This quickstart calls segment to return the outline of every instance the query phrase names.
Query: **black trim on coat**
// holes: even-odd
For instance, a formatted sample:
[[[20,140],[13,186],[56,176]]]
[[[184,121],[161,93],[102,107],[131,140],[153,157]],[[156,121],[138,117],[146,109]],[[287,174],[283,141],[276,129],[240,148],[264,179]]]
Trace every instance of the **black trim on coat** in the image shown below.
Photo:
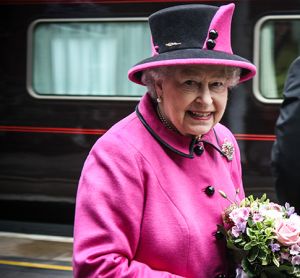
[[[147,123],[140,112],[139,111],[138,107],[137,105],[135,110],[138,117],[141,121],[142,123],[152,136],[160,143],[172,151],[184,157],[189,158],[194,158],[193,151],[193,149],[196,139],[193,139],[190,145],[189,152],[189,154],[186,154],[182,152],[177,150],[171,146],[159,137],[154,131]]]
[[[161,144],[177,154],[184,157],[189,158],[194,158],[193,149],[196,144],[196,142],[198,143],[202,143],[211,147],[217,151],[223,156],[227,158],[227,157],[224,153],[220,148],[219,138],[218,137],[214,128],[213,129],[214,134],[217,142],[218,143],[218,147],[216,146],[212,143],[208,141],[204,140],[198,140],[196,137],[192,138],[189,148],[189,154],[184,153],[180,151],[179,151],[171,146],[158,136],[154,130],[150,127],[143,117],[139,110],[137,104],[135,111],[138,117],[142,123],[152,136]]]

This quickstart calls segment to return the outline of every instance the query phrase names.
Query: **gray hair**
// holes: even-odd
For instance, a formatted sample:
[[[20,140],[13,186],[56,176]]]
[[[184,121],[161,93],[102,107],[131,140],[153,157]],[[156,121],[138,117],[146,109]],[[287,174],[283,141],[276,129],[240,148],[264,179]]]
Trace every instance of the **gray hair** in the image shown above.
[[[157,95],[155,87],[155,82],[160,79],[163,79],[171,75],[172,75],[177,68],[182,66],[167,66],[163,67],[159,67],[145,70],[142,75],[141,82],[146,85],[149,93],[152,98],[155,99],[157,98]],[[238,67],[227,66],[201,65],[201,69],[204,71],[209,68],[209,69],[214,68],[217,70],[224,70],[224,73],[226,78],[228,82],[227,86],[229,87],[227,88],[232,88],[238,84],[240,79],[241,71],[242,70]]]

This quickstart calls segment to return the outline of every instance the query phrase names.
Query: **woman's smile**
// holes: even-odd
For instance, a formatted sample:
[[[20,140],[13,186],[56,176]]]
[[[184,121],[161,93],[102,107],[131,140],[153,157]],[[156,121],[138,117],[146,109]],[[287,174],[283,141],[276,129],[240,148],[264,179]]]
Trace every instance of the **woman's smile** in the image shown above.
[[[211,119],[213,114],[211,113],[213,112],[201,112],[189,110],[188,109],[187,113],[191,118],[195,120],[199,120],[206,121]]]

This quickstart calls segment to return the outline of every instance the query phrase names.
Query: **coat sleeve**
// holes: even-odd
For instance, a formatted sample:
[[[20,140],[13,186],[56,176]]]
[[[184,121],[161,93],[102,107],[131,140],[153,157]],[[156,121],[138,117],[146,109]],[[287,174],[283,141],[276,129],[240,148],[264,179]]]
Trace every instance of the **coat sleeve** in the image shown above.
[[[100,142],[101,138],[93,148],[85,163],[80,180],[76,200],[76,208],[74,230],[74,242],[73,259],[74,277],[80,278],[97,277],[152,277],[181,277],[167,272],[155,270],[144,264],[135,260],[135,253],[138,246],[140,229],[143,215],[144,193],[143,177],[140,160],[142,156],[135,154],[134,148],[126,147],[122,144],[115,146],[111,143]]]
[[[291,65],[287,77],[284,89],[284,100],[280,109],[280,113],[276,123],[275,132],[276,136],[276,140],[273,146],[271,158],[273,174],[276,178],[276,189],[278,198],[281,203],[289,202],[294,205],[298,205],[300,198],[300,193],[299,189],[300,183],[300,169],[299,164],[300,150],[299,146],[300,130],[300,56]]]

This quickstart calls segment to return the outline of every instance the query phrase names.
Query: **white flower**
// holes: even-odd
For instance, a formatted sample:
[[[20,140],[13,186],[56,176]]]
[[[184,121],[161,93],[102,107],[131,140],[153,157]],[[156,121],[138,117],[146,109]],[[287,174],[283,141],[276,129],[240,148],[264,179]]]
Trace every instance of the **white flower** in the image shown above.
[[[277,206],[267,205],[265,206],[261,206],[259,209],[259,213],[266,218],[272,219],[276,221],[282,219],[284,215],[284,213],[281,209],[280,211]]]
[[[290,222],[294,224],[292,225],[298,226],[296,227],[300,227],[300,216],[295,213],[291,215],[289,219]]]

